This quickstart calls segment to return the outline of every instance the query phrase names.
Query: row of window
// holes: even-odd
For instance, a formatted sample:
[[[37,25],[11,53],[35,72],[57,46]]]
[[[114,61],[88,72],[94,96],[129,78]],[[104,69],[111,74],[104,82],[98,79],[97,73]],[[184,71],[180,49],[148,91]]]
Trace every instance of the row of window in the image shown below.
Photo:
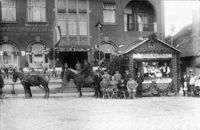
[[[88,35],[88,22],[89,16],[87,12],[88,12],[88,1],[86,0],[57,0],[57,23],[61,28],[61,34],[64,36],[68,34],[71,35]]]
[[[46,20],[46,0],[27,0],[27,21],[30,22],[45,22]],[[16,0],[0,0],[1,12],[1,21],[16,21]],[[103,7],[103,19],[105,23],[115,23],[115,4],[104,4]],[[77,10],[77,6],[79,10],[77,11],[83,12],[87,12],[87,0],[79,0],[78,2],[75,0],[68,0],[68,12],[73,12],[74,14]],[[58,8],[58,13],[66,13],[66,0],[58,0],[58,4],[57,2]]]
[[[27,21],[30,22],[46,22],[46,0],[27,0]],[[1,21],[9,22],[13,22],[16,21],[16,0],[0,0],[1,12]]]
[[[88,12],[89,5],[88,0],[57,0],[57,22],[59,26],[60,24],[62,36],[67,34],[72,35],[88,35],[89,24],[88,22],[89,16],[87,12]],[[150,23],[149,16],[145,13],[138,13],[133,12],[131,8],[126,8],[124,14],[124,31],[156,31],[156,27],[154,23]],[[30,22],[46,22],[46,0],[27,0],[27,21]],[[1,9],[1,21],[5,21],[7,22],[12,21],[16,21],[16,0],[0,0]],[[116,22],[116,4],[114,3],[103,3],[102,7],[103,9],[103,23],[106,24],[115,24]]]

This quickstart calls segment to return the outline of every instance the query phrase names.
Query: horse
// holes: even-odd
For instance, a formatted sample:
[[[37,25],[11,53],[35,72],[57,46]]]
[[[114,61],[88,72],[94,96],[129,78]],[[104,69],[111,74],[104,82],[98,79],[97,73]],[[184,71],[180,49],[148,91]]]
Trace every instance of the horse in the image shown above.
[[[31,88],[29,87],[38,86],[40,88],[44,89],[45,93],[44,98],[49,98],[49,92],[48,81],[46,80],[42,77],[38,75],[29,75],[31,74],[25,75],[24,73],[18,72],[14,72],[12,78],[13,76],[12,81],[15,82],[19,79],[20,80],[23,87],[24,87],[25,97],[26,98],[32,98]]]
[[[79,95],[80,98],[82,95],[81,87],[82,89],[82,87],[86,87],[90,86],[88,87],[94,86],[94,77],[92,73],[91,73],[88,75],[84,75],[81,73],[79,73],[75,70],[70,68],[68,69],[67,69],[65,73],[66,73],[66,79],[68,83],[70,79],[73,79],[74,80],[74,84],[76,85]]]

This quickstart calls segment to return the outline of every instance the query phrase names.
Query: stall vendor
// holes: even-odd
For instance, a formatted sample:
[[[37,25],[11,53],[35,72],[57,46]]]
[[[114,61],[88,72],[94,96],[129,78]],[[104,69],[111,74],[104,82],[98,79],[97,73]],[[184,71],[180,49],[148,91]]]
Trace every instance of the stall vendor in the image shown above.
[[[168,65],[167,67],[167,62],[166,64],[165,62],[163,67],[161,67],[162,75],[165,77],[169,77],[170,71],[171,71],[169,67]]]

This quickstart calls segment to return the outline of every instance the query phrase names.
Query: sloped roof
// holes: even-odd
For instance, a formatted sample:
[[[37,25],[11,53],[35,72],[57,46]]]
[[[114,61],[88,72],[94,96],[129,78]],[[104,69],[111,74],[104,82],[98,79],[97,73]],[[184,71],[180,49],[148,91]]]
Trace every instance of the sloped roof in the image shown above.
[[[200,32],[198,31],[194,32],[192,29],[192,25],[188,25],[185,27],[179,32],[174,36],[174,44],[180,51],[181,49],[181,53],[180,56],[183,57],[200,56]]]
[[[141,40],[135,41],[131,43],[124,46],[122,46],[124,47],[120,49],[120,52],[124,54],[125,54],[136,48],[138,46],[146,42],[147,41],[149,40],[147,39],[145,40]]]
[[[125,54],[131,51],[137,47],[143,44],[149,40],[150,39],[147,39],[143,40],[139,40],[132,43],[124,46],[124,47],[120,49],[120,52],[123,54]],[[158,41],[163,44],[164,44],[169,47],[176,51],[180,52],[180,50],[178,50],[178,49],[174,47],[159,39],[155,39]]]
[[[200,34],[199,37],[193,36],[195,35],[189,35],[191,36],[184,37],[180,37],[177,41],[178,45],[177,43],[177,48],[182,52],[180,56],[183,57],[198,56],[200,56]]]

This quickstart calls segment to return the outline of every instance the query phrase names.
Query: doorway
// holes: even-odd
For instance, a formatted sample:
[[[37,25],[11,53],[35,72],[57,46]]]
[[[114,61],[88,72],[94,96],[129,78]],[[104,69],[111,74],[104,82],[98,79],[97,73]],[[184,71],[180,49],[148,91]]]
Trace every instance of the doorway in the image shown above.
[[[88,60],[88,52],[60,52],[59,58],[60,60],[63,64],[67,63],[69,67],[75,69],[75,65],[78,60],[82,65],[84,60]]]

